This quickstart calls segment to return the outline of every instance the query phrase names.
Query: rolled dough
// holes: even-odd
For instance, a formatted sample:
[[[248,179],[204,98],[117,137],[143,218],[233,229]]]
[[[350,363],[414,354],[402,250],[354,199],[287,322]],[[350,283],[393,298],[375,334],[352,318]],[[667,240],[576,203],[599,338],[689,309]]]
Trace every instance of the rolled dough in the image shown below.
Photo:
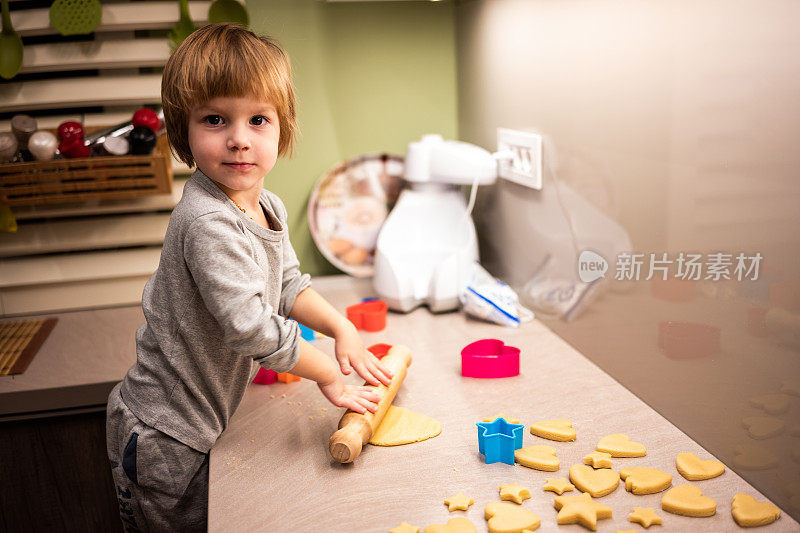
[[[417,413],[405,408],[391,405],[385,415],[380,425],[368,443],[381,446],[394,446],[417,442],[435,437],[441,433],[441,424],[437,420],[422,414]]]

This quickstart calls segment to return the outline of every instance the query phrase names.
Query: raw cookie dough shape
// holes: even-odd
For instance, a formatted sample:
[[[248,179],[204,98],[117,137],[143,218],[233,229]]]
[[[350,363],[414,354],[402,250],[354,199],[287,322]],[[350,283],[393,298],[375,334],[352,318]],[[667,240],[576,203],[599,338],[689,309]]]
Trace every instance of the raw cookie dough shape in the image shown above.
[[[790,398],[785,394],[777,393],[775,394],[768,394],[750,398],[749,403],[753,406],[761,409],[770,414],[780,414],[786,412],[789,406],[789,402]]]
[[[538,470],[545,471],[558,471],[560,463],[556,455],[556,450],[550,446],[544,445],[534,445],[516,450],[514,454],[516,462],[524,466]]]
[[[685,452],[677,455],[676,462],[676,466],[678,471],[685,479],[693,481],[710,479],[718,476],[725,472],[725,467],[722,462],[715,460],[702,460],[692,453]]]
[[[669,488],[671,484],[672,478],[669,474],[653,468],[645,467],[627,467],[620,470],[619,475],[625,482],[625,489],[637,495],[654,494],[665,490]]]
[[[513,424],[519,424],[519,420],[515,418],[508,417],[501,413],[493,417],[487,417],[483,419],[483,422],[492,422],[498,418],[504,418],[508,423]]]
[[[611,454],[605,452],[595,451],[588,454],[583,458],[584,464],[591,466],[596,469],[601,468],[612,468]]]
[[[742,527],[755,527],[769,524],[780,518],[780,509],[772,503],[766,502],[758,502],[750,495],[740,493],[733,496],[732,507],[732,515],[737,524]]]
[[[433,524],[426,527],[425,528],[423,533],[477,533],[477,529],[473,522],[464,517],[455,517],[448,520],[447,524]]]
[[[423,415],[402,407],[390,405],[381,423],[370,440],[370,444],[381,446],[393,446],[407,444],[421,441],[435,437],[441,433],[441,424],[433,418]]]
[[[620,476],[618,472],[610,469],[595,469],[583,464],[575,464],[570,467],[569,472],[570,481],[581,491],[589,493],[592,497],[597,498],[604,496],[616,490],[620,480]]]
[[[675,514],[692,517],[704,517],[713,516],[716,511],[716,503],[713,499],[703,496],[701,489],[695,486],[688,484],[677,486],[667,491],[662,497],[662,509],[668,512]]]
[[[740,468],[748,470],[766,470],[778,466],[778,458],[770,451],[758,445],[750,444],[739,444],[734,449],[735,454],[733,460],[734,464]]]
[[[392,529],[391,529],[389,533],[418,533],[420,529],[418,526],[413,526],[407,523],[408,522],[403,522],[398,526]]]
[[[543,488],[544,491],[549,491],[554,492],[560,495],[567,491],[571,491],[575,489],[574,485],[570,484],[567,479],[563,478],[556,478],[554,479],[547,479],[545,484]]]
[[[576,432],[572,427],[572,421],[564,419],[552,420],[539,422],[532,425],[530,429],[531,434],[550,440],[566,442],[567,441],[574,441],[576,438]]]
[[[640,457],[646,455],[645,447],[640,443],[631,441],[627,435],[623,434],[613,434],[602,438],[597,445],[597,450],[603,452],[609,453],[613,457]]]
[[[755,439],[766,439],[781,434],[785,428],[785,424],[783,420],[769,416],[754,416],[742,418],[742,423],[750,436]]]
[[[662,518],[657,515],[652,508],[645,508],[635,507],[633,512],[628,515],[629,521],[633,523],[640,523],[644,528],[648,528],[652,525],[662,525]]]
[[[522,533],[527,530],[531,532],[539,528],[541,521],[538,515],[524,508],[514,504],[506,502],[494,502],[486,505],[484,514],[488,527],[490,533]]]
[[[594,501],[588,493],[581,493],[580,495],[570,496],[557,496],[554,500],[554,508],[559,511],[557,517],[557,523],[560,525],[577,523],[593,531],[597,530],[597,519],[604,519],[612,517],[612,509]]]
[[[469,506],[473,504],[474,502],[473,498],[464,495],[464,494],[460,492],[455,496],[451,497],[444,500],[444,504],[448,506],[450,512],[453,512],[455,510],[468,510]]]
[[[521,505],[523,500],[531,498],[530,490],[516,483],[511,483],[509,484],[501,484],[499,487],[500,498],[504,501],[512,501]]]

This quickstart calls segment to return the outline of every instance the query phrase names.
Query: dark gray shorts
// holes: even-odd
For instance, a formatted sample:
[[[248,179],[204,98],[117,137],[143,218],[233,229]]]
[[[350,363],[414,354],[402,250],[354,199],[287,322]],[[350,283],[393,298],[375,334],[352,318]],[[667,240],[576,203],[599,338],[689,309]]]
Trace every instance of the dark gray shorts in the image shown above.
[[[207,531],[209,454],[200,452],[145,424],[134,415],[121,399],[119,383],[110,393],[107,409],[107,448],[120,509],[120,516],[127,532],[149,531],[168,531],[172,532]]]

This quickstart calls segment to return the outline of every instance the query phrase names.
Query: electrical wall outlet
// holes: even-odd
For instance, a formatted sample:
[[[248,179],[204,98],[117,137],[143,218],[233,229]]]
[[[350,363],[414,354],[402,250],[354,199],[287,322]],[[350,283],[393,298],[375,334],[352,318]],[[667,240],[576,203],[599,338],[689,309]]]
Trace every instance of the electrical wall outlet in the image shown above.
[[[503,128],[497,128],[497,151],[508,155],[508,157],[500,159],[498,176],[503,178],[540,191],[543,184],[542,157],[542,136],[538,134]]]

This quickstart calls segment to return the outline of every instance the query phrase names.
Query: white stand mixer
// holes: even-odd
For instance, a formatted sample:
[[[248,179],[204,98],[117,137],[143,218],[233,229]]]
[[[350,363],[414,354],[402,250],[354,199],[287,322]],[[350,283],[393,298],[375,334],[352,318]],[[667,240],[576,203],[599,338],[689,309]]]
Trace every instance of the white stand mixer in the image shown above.
[[[410,142],[405,162],[406,187],[382,227],[377,242],[373,283],[377,294],[394,310],[406,312],[426,303],[432,312],[456,310],[459,305],[459,295],[466,287],[473,263],[479,259],[475,228],[459,185],[484,185],[493,183],[497,177],[497,162],[487,150],[468,143],[445,140],[439,135],[424,135],[420,142]]]

